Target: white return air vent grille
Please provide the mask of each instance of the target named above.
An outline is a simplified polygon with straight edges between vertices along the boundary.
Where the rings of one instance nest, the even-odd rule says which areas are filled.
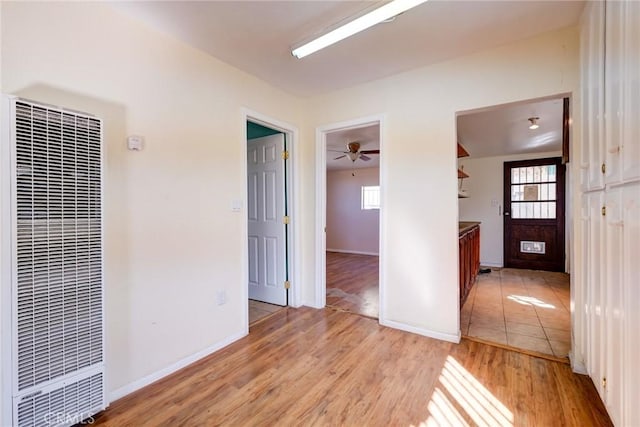
[[[88,418],[102,408],[103,394],[103,375],[100,373],[68,384],[64,384],[52,391],[37,393],[23,397],[17,406],[17,427],[54,426],[76,424]]]
[[[102,372],[98,376],[92,375],[104,369],[102,233],[102,194],[101,121],[93,117],[15,99],[14,134],[13,224],[15,237],[13,291],[13,373],[14,421],[21,425],[44,425],[40,410],[52,411],[63,410],[70,414],[82,414],[87,407],[95,407],[96,392],[104,400]],[[58,388],[54,393],[44,391]]]

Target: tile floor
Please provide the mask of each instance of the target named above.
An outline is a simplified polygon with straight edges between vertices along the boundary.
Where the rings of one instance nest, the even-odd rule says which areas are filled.
[[[566,357],[570,349],[570,314],[569,307],[570,297],[568,274],[541,271],[492,268],[492,272],[480,275],[461,311],[461,326],[463,335],[477,338],[527,350],[562,358]]]
[[[277,311],[284,308],[284,307],[277,305],[262,302],[249,299],[249,323],[250,325],[257,321],[262,319]]]

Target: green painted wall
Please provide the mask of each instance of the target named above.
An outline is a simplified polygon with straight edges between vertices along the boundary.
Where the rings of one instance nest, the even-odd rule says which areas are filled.
[[[247,139],[249,140],[266,136],[282,133],[282,132],[248,121],[247,122]]]

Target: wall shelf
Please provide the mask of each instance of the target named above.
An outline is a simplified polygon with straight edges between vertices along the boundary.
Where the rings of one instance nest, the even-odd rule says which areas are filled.
[[[466,191],[462,189],[463,179],[470,176],[463,171],[464,166],[460,166],[457,171],[458,173],[459,185],[458,194],[458,198],[465,198],[469,197]],[[457,158],[465,157],[469,157],[469,154],[465,148],[459,143],[457,143]]]

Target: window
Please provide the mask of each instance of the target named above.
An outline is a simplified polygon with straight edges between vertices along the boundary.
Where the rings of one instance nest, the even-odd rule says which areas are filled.
[[[361,209],[363,210],[380,209],[380,186],[362,186],[361,193]]]
[[[515,168],[511,169],[511,202],[512,218],[517,219],[556,219],[556,165],[545,165],[543,166],[534,166]]]

